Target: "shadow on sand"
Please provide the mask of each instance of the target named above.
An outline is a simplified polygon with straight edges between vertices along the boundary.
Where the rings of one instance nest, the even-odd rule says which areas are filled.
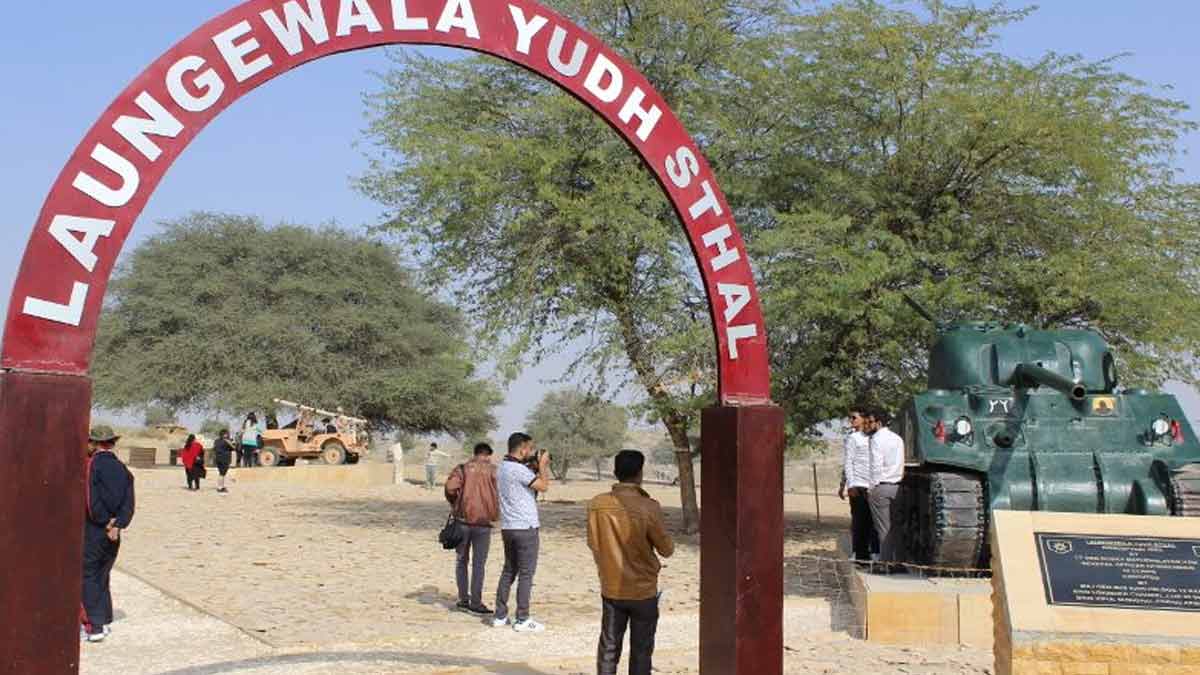
[[[547,671],[536,669],[523,665],[475,658],[390,651],[366,651],[362,652],[334,651],[313,653],[274,655],[189,667],[168,671],[161,675],[219,675],[252,670],[266,667],[368,664],[394,668],[400,667],[404,664],[482,669],[482,672],[497,675],[552,675]]]

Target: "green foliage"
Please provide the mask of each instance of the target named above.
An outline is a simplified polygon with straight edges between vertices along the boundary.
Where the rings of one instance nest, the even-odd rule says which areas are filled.
[[[230,424],[230,422],[214,418],[210,418],[203,421],[199,429],[199,433],[211,439],[216,439],[222,429],[227,430],[232,429],[234,425]]]
[[[576,365],[615,390],[628,377],[644,393],[651,418],[665,423],[679,447],[687,449],[687,433],[702,402],[712,402],[714,353],[706,296],[698,281],[694,260],[678,219],[657,184],[626,144],[589,110],[550,83],[489,56],[445,62],[406,51],[393,54],[396,68],[383,77],[383,90],[371,98],[369,135],[381,150],[360,186],[394,212],[387,230],[398,235],[420,256],[433,284],[441,286],[452,279],[459,299],[481,320],[486,336],[510,348],[502,361],[514,368],[521,353],[538,358],[577,339],[588,344]],[[695,131],[719,133],[706,118],[723,104],[713,83],[747,68],[764,28],[760,19],[774,3],[767,0],[562,0],[555,8],[596,34],[643,72]],[[692,529],[698,515],[689,471],[684,490],[685,529]]]
[[[272,408],[275,397],[332,408],[339,405],[379,427],[431,432],[462,433],[490,428],[495,422],[489,410],[501,400],[495,386],[477,378],[465,340],[463,320],[453,308],[428,299],[414,289],[393,248],[343,230],[282,225],[267,228],[256,218],[200,213],[165,224],[161,233],[140,245],[112,279],[98,335],[94,372],[97,403],[109,409],[122,409],[157,402],[174,409],[217,410],[238,414]]]
[[[160,404],[150,404],[145,407],[144,411],[143,422],[144,426],[149,427],[164,424],[173,424],[177,422],[177,416],[173,408]]]
[[[484,435],[476,435],[468,436],[464,441],[462,445],[463,454],[468,457],[473,456],[474,448],[477,443],[487,443],[493,450],[493,456],[497,458],[501,457],[507,453],[507,447],[503,442],[499,444],[492,438]]]
[[[767,316],[776,400],[788,410],[791,436],[815,435],[821,422],[842,416],[851,402],[894,406],[922,385],[932,328],[903,305],[902,292],[915,295],[945,320],[976,318],[1100,330],[1119,351],[1126,383],[1196,382],[1193,355],[1200,347],[1197,284],[1200,190],[1176,176],[1178,138],[1194,130],[1184,104],[1119,71],[1117,62],[1051,53],[1029,62],[999,54],[995,36],[1029,12],[928,1],[909,11],[866,0],[786,6],[765,0],[561,0],[555,7],[594,32],[645,73],[698,140],[720,179],[751,246]],[[602,380],[625,366],[646,396],[638,411],[665,424],[677,450],[689,451],[698,408],[711,400],[714,362],[706,302],[678,221],[645,169],[614,134],[572,98],[521,70],[481,56],[448,63],[402,53],[372,104],[369,134],[381,151],[360,185],[393,211],[388,229],[413,248],[435,285],[448,283],[510,356],[531,348],[535,358],[575,338],[589,340],[582,363]],[[689,513],[690,473],[683,477],[685,520]]]
[[[1182,117],[1187,106],[1118,71],[1114,60],[1094,62],[1052,53],[1030,63],[995,52],[997,31],[1028,12],[930,2],[914,13],[863,0],[822,5],[792,18],[781,55],[765,67],[765,86],[749,88],[731,112],[745,121],[735,134],[722,138],[716,154],[738,159],[719,170],[750,239],[766,307],[776,399],[789,409],[792,431],[802,433],[843,413],[853,400],[893,405],[922,387],[932,328],[904,305],[901,293],[913,294],[943,320],[978,319],[1024,322],[1039,327],[1088,327],[1100,330],[1119,352],[1126,384],[1197,380],[1192,355],[1200,348],[1196,271],[1200,228],[1200,189],[1177,181],[1175,162],[1180,136],[1197,128]]]
[[[551,469],[556,478],[565,480],[571,466],[587,460],[608,457],[619,451],[627,429],[627,414],[624,408],[587,393],[574,389],[548,392],[530,414],[527,422],[528,432],[535,440],[537,447],[549,450],[551,455]]]

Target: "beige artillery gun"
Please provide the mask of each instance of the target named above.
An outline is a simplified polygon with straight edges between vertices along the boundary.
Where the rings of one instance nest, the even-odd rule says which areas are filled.
[[[262,434],[263,441],[259,456],[262,466],[274,466],[284,464],[293,464],[299,458],[320,458],[325,464],[336,465],[356,462],[369,451],[369,437],[367,433],[367,420],[346,415],[340,408],[336,411],[329,411],[281,399],[273,399],[276,405],[297,410],[297,418],[281,428],[265,430]]]

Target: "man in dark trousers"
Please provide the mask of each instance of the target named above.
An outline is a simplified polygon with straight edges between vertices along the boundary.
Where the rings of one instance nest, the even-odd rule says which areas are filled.
[[[597,655],[597,674],[616,675],[625,632],[630,626],[629,675],[650,675],[659,610],[658,574],[661,566],[657,556],[670,557],[674,550],[673,542],[666,530],[660,504],[641,489],[645,456],[636,450],[622,450],[614,458],[614,473],[619,482],[609,492],[594,497],[589,503],[587,514],[587,538],[599,573],[602,601],[602,623]]]
[[[861,407],[849,410],[849,421],[851,432],[844,440],[843,473],[837,496],[844,500],[848,495],[851,517],[851,545],[854,561],[869,562],[879,549],[868,498],[868,490],[870,486],[870,463],[869,438],[865,432],[866,423],[865,408]]]
[[[456,581],[459,600],[456,609],[482,615],[491,615],[493,611],[482,603],[482,594],[493,523],[499,519],[496,467],[492,460],[493,450],[489,444],[480,442],[474,446],[472,461],[457,465],[451,472],[444,485],[444,494],[454,510],[455,515],[467,525],[467,535],[456,550]]]
[[[122,531],[128,527],[133,517],[135,504],[133,477],[113,451],[119,437],[107,425],[99,425],[92,428],[89,434],[89,446],[94,447],[87,463],[85,483],[85,513],[83,562],[82,573],[84,621],[82,638],[90,642],[99,642],[109,634],[113,613],[110,585],[110,576],[118,554]]]
[[[221,429],[218,437],[213,446],[216,466],[219,473],[217,493],[227,493],[225,478],[229,468],[234,449],[229,439],[229,433],[228,429]]]
[[[504,565],[498,583],[493,621],[495,627],[511,625],[515,632],[542,632],[546,627],[529,616],[533,578],[536,572],[540,546],[540,519],[536,498],[537,494],[548,490],[550,482],[549,453],[536,451],[532,437],[521,432],[510,434],[508,441],[508,453],[497,468],[496,476],[500,510],[501,535],[504,551]],[[508,603],[514,579],[517,583],[517,605],[515,618],[509,616]],[[536,474],[528,465],[532,459],[537,462]]]

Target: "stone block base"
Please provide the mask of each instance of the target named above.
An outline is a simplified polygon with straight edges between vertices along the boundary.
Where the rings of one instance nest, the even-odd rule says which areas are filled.
[[[1200,644],[1193,645],[1110,642],[1094,640],[1044,638],[1040,639],[1023,639],[1018,637],[1003,656],[997,651],[997,675],[1200,675]]]
[[[993,634],[990,580],[983,579],[951,579],[919,577],[907,574],[879,575],[856,569],[851,576],[850,589],[859,625],[863,626],[865,639],[875,642],[905,645],[959,645],[988,649],[992,648]]]
[[[369,487],[393,484],[393,466],[389,464],[361,463],[355,465],[331,466],[317,464],[280,467],[235,468],[230,470],[228,475],[230,479],[236,482],[279,482],[315,486],[336,486]],[[214,474],[210,468],[210,477]]]
[[[1200,624],[1196,612],[1083,605],[1049,604],[1033,533],[1038,532],[1109,536],[1184,538],[1194,540],[1200,533],[1200,519],[1125,515],[997,511],[993,513],[992,533],[993,597],[995,631],[994,650],[996,675],[1200,675]]]

